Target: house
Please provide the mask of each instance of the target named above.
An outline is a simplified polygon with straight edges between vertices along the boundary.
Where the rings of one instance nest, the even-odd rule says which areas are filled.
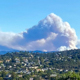
[[[63,71],[63,69],[59,69],[59,71]]]
[[[58,75],[56,74],[51,74],[50,77],[56,77]]]
[[[39,67],[37,66],[33,66],[35,67],[30,66],[29,68],[37,69]]]
[[[16,72],[18,73],[27,73],[26,69],[22,69],[21,67],[21,69]]]
[[[26,70],[22,70],[22,73],[27,73],[27,71]]]
[[[17,57],[15,60],[18,65],[20,62],[20,61]]]
[[[1,64],[1,66],[6,67],[5,64]]]
[[[49,70],[52,70],[52,68],[49,68]]]
[[[6,80],[12,80],[11,75],[12,74],[7,74],[5,78],[3,79]]]
[[[28,79],[31,80],[33,80],[33,78]]]
[[[9,67],[10,68],[12,68],[11,64]]]
[[[26,63],[22,63],[22,66],[26,66],[27,64]]]
[[[3,67],[1,66],[0,66],[1,69]]]
[[[48,70],[48,68],[43,68],[42,70],[43,72]]]
[[[20,73],[22,73],[21,69],[20,71],[15,72],[19,74]]]
[[[27,72],[27,74],[31,74],[31,72]]]
[[[20,75],[19,73],[18,77],[22,77],[21,73]]]
[[[15,67],[16,67],[15,63],[14,66]]]
[[[8,63],[12,60],[8,59],[7,58],[6,63]]]
[[[2,59],[0,62],[1,63],[3,63]]]
[[[37,72],[42,71],[41,69],[37,69],[36,68]]]
[[[68,72],[67,68],[65,71],[64,69],[64,72]]]
[[[32,59],[33,57],[33,55],[31,54]]]
[[[24,58],[23,60],[26,64],[28,61],[28,59]]]

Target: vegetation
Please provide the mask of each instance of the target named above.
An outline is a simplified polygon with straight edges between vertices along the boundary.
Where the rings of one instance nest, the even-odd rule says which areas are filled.
[[[38,52],[30,51],[32,52],[27,51],[13,52],[9,53],[9,52],[3,55],[0,55],[0,80],[80,80],[80,49],[76,50],[63,51],[57,52]]]

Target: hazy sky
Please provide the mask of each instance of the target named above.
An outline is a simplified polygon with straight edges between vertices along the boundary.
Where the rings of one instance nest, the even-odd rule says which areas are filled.
[[[66,21],[70,23],[68,24],[70,24],[72,28],[74,28],[77,34],[78,38],[80,38],[79,36],[80,32],[79,29],[80,31],[80,19],[79,21],[80,17],[80,0],[0,0],[0,31],[7,32],[12,32],[19,33],[23,31],[25,31],[25,29],[27,29],[33,26],[34,25],[38,24],[38,22],[42,19],[43,19],[48,15],[51,13],[54,13],[59,16],[64,20],[62,21]]]

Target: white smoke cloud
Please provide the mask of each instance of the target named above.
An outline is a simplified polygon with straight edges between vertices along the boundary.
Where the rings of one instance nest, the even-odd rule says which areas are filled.
[[[65,46],[62,46],[60,47],[56,50],[60,51],[69,50],[74,48],[70,48]]]
[[[13,48],[11,47],[16,45],[13,44],[17,44],[17,40],[18,41],[24,37],[20,34],[18,34],[11,32],[1,32],[0,30],[0,45],[8,47],[9,47]]]
[[[26,31],[27,32],[20,33],[22,34],[8,33],[0,32],[0,45],[4,45],[8,47],[10,47],[14,49],[23,50],[33,50],[52,51],[61,50],[72,49],[76,49],[77,47],[76,48],[77,41],[77,37],[74,29],[70,27],[69,23],[67,22],[63,22],[61,18],[58,16],[52,13],[49,15],[44,19],[39,22],[38,25],[34,26]]]
[[[76,45],[80,50],[80,39],[77,40],[77,45]]]

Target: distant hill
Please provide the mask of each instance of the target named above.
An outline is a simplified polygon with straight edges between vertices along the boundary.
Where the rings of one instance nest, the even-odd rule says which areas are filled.
[[[13,52],[18,51],[20,50],[17,50],[10,48],[3,46],[0,45],[0,55],[5,54],[8,52]]]
[[[30,51],[28,52],[39,53],[43,53],[43,51],[36,50],[34,51]]]
[[[10,51],[0,51],[0,55],[2,55],[8,53]]]

